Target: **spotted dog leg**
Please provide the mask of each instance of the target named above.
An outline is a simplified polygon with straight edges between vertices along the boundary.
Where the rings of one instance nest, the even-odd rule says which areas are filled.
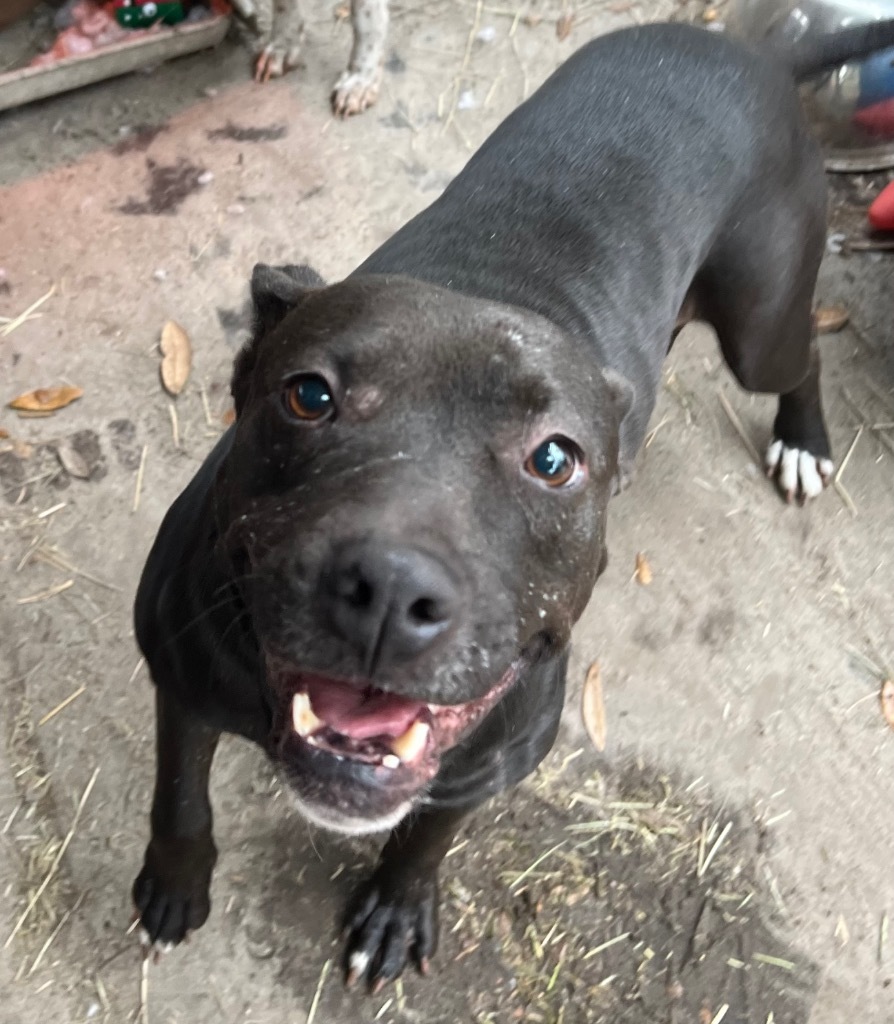
[[[266,82],[273,77],[280,77],[298,64],[304,30],[298,0],[240,0],[238,5],[252,7],[257,33],[255,48],[257,58],[255,68],[255,82]]]
[[[348,67],[337,80],[332,97],[333,110],[337,116],[344,117],[362,112],[377,100],[381,81],[385,42],[387,34],[389,17],[388,0],[352,0],[352,18],[354,42]]]

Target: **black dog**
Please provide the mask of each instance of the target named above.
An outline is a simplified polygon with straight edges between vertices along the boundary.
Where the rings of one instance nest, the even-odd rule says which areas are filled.
[[[842,33],[791,55],[753,51],[723,37],[683,26],[655,25],[611,34],[586,45],[498,129],[438,201],[403,228],[343,283],[328,287],[309,269],[256,267],[252,282],[257,321],[253,339],[237,360],[233,385],[238,418],[165,518],[144,572],[136,604],[137,635],[158,688],[158,766],[151,839],[134,894],[149,940],[172,944],[206,921],[214,860],[207,780],[220,730],[239,733],[266,747],[310,820],[347,833],[392,829],[376,870],[349,917],[348,972],[377,984],[400,974],[408,956],[424,971],[437,940],[437,870],[466,812],[531,772],[554,743],[562,705],[569,636],[605,563],[606,503],[632,466],[654,404],[663,359],[680,325],[698,316],[715,326],[724,356],[743,388],[781,395],[768,462],[788,496],[814,496],[831,470],[811,317],[812,292],[824,245],[826,196],[821,158],[802,121],[794,80],[894,43],[894,21]]]

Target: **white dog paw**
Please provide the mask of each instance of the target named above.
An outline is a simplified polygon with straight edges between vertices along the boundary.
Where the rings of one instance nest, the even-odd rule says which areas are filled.
[[[768,477],[776,479],[788,502],[792,502],[796,498],[802,501],[817,497],[830,481],[834,468],[832,460],[824,457],[817,457],[807,450],[787,446],[782,440],[774,439],[768,448],[765,457],[765,465]]]

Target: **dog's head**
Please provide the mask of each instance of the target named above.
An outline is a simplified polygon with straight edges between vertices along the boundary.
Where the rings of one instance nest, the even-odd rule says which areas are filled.
[[[237,412],[233,448],[216,482],[215,498],[222,544],[243,590],[264,661],[275,722],[270,744],[308,817],[335,829],[358,832],[387,827],[403,816],[437,772],[441,755],[469,733],[535,659],[561,653],[604,562],[605,511],[618,461],[618,426],[625,402],[624,389],[601,372],[582,344],[532,313],[471,298],[405,278],[359,277],[328,287],[309,269],[257,267],[251,282],[257,318],[254,338],[237,359],[233,383]]]

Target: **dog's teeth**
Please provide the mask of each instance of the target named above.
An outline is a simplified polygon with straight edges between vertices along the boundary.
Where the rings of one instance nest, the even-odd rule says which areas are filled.
[[[428,725],[420,721],[416,721],[400,736],[390,741],[389,745],[393,753],[397,755],[403,762],[412,762],[420,755],[425,748],[430,730]]]
[[[294,728],[297,734],[303,738],[307,737],[317,729],[324,724],[313,712],[308,695],[304,693],[298,693],[293,697],[292,708],[292,719]]]
[[[396,769],[400,766],[401,762],[400,758],[395,754],[388,754],[383,756],[382,760],[382,764],[385,768],[392,769]]]

